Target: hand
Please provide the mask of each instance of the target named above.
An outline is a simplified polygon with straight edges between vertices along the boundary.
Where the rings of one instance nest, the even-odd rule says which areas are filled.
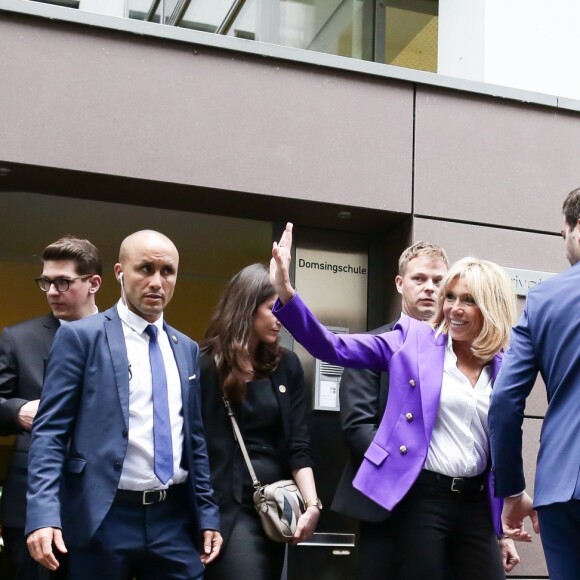
[[[203,536],[203,551],[200,555],[200,559],[204,566],[215,560],[219,554],[223,543],[223,539],[220,533],[214,530],[203,530],[202,534]]]
[[[272,258],[270,262],[270,280],[281,302],[285,304],[294,296],[295,292],[290,282],[289,268],[291,261],[292,237],[292,223],[287,223],[286,227],[280,239],[279,243],[274,242],[272,252]]]
[[[21,406],[17,414],[17,421],[20,427],[26,431],[31,431],[32,427],[33,421],[37,413],[39,404],[39,399],[28,402]]]
[[[534,531],[539,534],[539,523],[537,513],[533,508],[533,504],[532,500],[528,494],[524,492],[521,496],[505,498],[502,516],[502,522],[504,533],[510,538],[517,541],[532,542],[532,537],[524,528],[524,521],[527,516],[531,519]]]
[[[499,546],[501,554],[503,566],[506,573],[511,572],[516,565],[520,562],[520,558],[515,547],[514,541],[509,538],[500,538],[499,541]]]
[[[314,506],[310,506],[300,517],[297,524],[297,528],[291,543],[294,544],[305,541],[311,538],[315,531],[320,515],[320,510]]]
[[[28,549],[33,559],[49,570],[54,571],[59,567],[59,563],[53,552],[53,546],[61,553],[67,552],[62,536],[62,531],[58,528],[47,527],[38,529],[28,535],[27,542]]]

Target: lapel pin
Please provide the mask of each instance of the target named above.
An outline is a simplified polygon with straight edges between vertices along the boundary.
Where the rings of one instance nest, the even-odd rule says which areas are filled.
[[[285,393],[286,391],[286,387],[284,385],[280,385],[279,387],[279,391],[282,393]]]
[[[171,336],[172,341],[176,344],[178,343],[178,340],[176,336],[174,335]]]

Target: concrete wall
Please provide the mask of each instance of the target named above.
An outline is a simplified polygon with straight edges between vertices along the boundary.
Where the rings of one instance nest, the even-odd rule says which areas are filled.
[[[238,56],[216,50],[21,16],[0,12],[0,78],[4,79],[0,93],[0,112],[3,127],[0,142],[0,160],[215,188],[411,212],[413,87],[395,82],[373,82],[361,76],[288,65],[252,56]]]

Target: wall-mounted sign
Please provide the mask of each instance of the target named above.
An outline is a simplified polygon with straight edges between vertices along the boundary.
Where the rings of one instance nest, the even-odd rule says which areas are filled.
[[[555,273],[509,268],[504,268],[504,269],[512,281],[517,295],[523,297],[527,296],[528,291],[540,283],[556,275]]]
[[[329,250],[317,247],[312,248],[297,247],[295,260],[296,268],[295,280],[298,291],[323,323],[349,328],[351,332],[366,331],[366,324],[368,266],[368,256],[366,252]]]
[[[295,281],[297,290],[313,310],[320,321],[334,333],[364,332],[366,328],[368,261],[366,246],[360,248],[357,243],[350,249],[332,250],[316,245],[312,247],[296,247],[296,266]],[[343,368],[310,357],[301,346],[294,347],[303,364],[306,382],[312,381],[314,398],[313,406],[316,411],[339,411],[339,387]]]

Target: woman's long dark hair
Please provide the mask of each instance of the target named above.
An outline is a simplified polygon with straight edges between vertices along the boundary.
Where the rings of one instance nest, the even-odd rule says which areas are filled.
[[[247,362],[252,361],[256,378],[268,377],[277,367],[281,356],[281,348],[277,341],[273,344],[259,342],[255,352],[251,351],[254,334],[253,327],[254,316],[259,306],[274,296],[275,292],[270,282],[268,265],[256,263],[245,267],[232,278],[226,287],[215,309],[207,331],[201,344],[204,351],[213,354],[216,362],[220,385],[227,397],[235,402],[245,397],[247,373]]]

